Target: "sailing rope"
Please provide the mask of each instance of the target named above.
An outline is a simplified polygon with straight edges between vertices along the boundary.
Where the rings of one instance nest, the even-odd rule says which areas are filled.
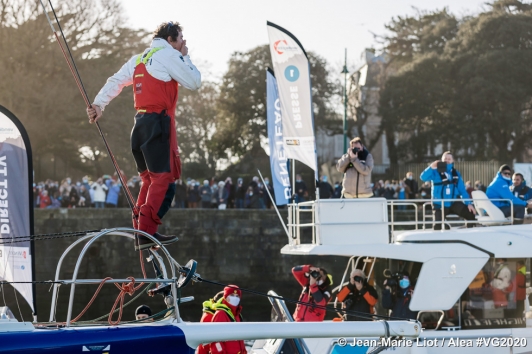
[[[0,245],[5,244],[17,243],[22,242],[27,242],[32,240],[36,241],[62,238],[75,237],[79,237],[84,236],[91,233],[99,232],[102,230],[84,230],[86,231],[81,231],[61,233],[55,233],[32,235],[26,236],[4,237],[0,237]]]

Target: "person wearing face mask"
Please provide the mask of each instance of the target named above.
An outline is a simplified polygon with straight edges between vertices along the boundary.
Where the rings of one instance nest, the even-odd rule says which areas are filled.
[[[272,207],[272,201],[269,196],[268,191],[269,193],[273,199],[273,201],[275,201],[275,197],[273,187],[270,182],[268,177],[267,177],[265,178],[264,178],[263,195],[262,195],[266,209],[271,209]]]
[[[331,275],[329,275],[325,269],[312,266],[313,265],[303,265],[292,268],[292,273],[296,279],[303,288],[298,301],[310,304],[308,305],[297,304],[293,317],[295,321],[300,322],[306,321],[311,322],[323,321],[327,312],[324,308],[331,298],[329,287],[333,284]],[[319,308],[314,305],[320,306]]]
[[[241,209],[245,208],[244,203],[247,188],[244,186],[242,178],[238,178],[237,183],[237,185],[235,195],[235,206],[237,209]]]
[[[393,186],[390,182],[389,180],[386,180],[384,184],[384,193],[383,191],[382,197],[387,198],[385,199],[390,200],[394,199],[395,191],[394,187]]]
[[[319,190],[319,198],[322,199],[329,199],[333,197],[334,191],[332,187],[328,182],[328,179],[326,175],[323,175],[320,181],[318,186]]]
[[[407,172],[404,182],[409,188],[408,192],[407,199],[416,199],[416,197],[418,193],[418,183],[413,177],[413,173],[411,172]]]
[[[441,230],[442,226],[442,200],[444,200],[443,204],[443,218],[450,214],[455,214],[469,221],[475,220],[475,215],[476,211],[471,201],[445,201],[455,199],[470,199],[461,175],[454,167],[454,161],[452,153],[448,151],[442,154],[441,162],[437,160],[430,164],[420,175],[420,179],[427,182],[432,182],[432,191],[434,222],[434,230]],[[474,223],[466,223],[467,227],[473,227]],[[446,224],[446,229],[449,228]]]
[[[525,212],[525,208],[529,208],[532,207],[532,201],[527,202],[516,196],[511,192],[510,187],[512,184],[512,169],[507,165],[502,165],[497,174],[486,190],[486,194],[489,199],[507,199],[512,201],[513,205],[513,217],[518,220],[514,220],[514,224],[522,224]],[[506,218],[511,216],[512,207],[509,201],[493,200],[492,203],[498,207],[503,213]]]
[[[374,160],[371,154],[366,148],[358,136],[350,141],[350,146],[348,150],[338,161],[335,168],[340,172],[344,174],[342,196],[344,198],[368,198],[373,197],[373,191],[371,187],[371,175],[374,165]]]
[[[260,207],[260,196],[254,188],[250,185],[247,190],[245,196],[244,203],[244,207],[248,209],[259,209]]]
[[[224,294],[222,299],[213,306],[216,310],[212,319],[212,322],[244,322],[241,314],[242,310],[241,302],[242,292],[237,285],[229,285],[224,288]],[[234,341],[214,342],[209,344],[211,354],[246,354],[247,352],[243,340],[232,340]]]
[[[343,302],[343,308],[349,310],[360,313],[373,314],[374,312],[374,307],[378,300],[378,295],[374,287],[368,284],[365,273],[360,269],[356,269],[351,273],[350,282],[338,293],[337,297],[339,301]],[[359,317],[355,315],[347,314],[347,320],[354,321],[370,321],[372,317],[368,316]]]
[[[308,196],[308,190],[306,184],[302,179],[301,175],[300,174],[296,174],[295,189],[295,193],[294,198],[295,196],[295,203],[299,203],[305,201],[306,196]]]
[[[335,182],[334,189],[334,191],[333,198],[337,199],[341,198],[342,190],[342,186],[339,182]]]
[[[208,180],[204,180],[203,182],[203,186],[199,189],[199,191],[201,198],[201,207],[205,209],[207,209],[211,208],[212,193],[212,189],[209,185],[209,181]]]
[[[390,316],[395,317],[409,319],[417,319],[417,311],[411,311],[409,307],[414,290],[410,281],[409,272],[404,272],[402,273],[398,273],[390,279],[386,279],[383,284],[384,288],[382,292],[382,306],[387,309],[392,310]]]

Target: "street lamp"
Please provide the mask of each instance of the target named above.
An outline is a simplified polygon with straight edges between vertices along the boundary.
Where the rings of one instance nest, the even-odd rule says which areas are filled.
[[[344,154],[347,149],[347,76],[348,72],[347,67],[347,48],[345,48],[345,60],[343,70],[341,73],[344,74],[344,114],[343,127],[344,143],[343,148],[343,152]]]

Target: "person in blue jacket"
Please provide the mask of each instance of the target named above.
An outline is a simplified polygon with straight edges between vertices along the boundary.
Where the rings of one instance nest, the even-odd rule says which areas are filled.
[[[475,220],[475,209],[470,201],[445,201],[449,199],[468,199],[470,198],[461,175],[454,167],[454,160],[451,152],[448,151],[443,153],[441,161],[446,163],[438,169],[438,160],[430,164],[420,175],[420,179],[426,182],[431,182],[432,186],[431,191],[433,202],[433,211],[435,224],[433,230],[441,230],[442,224],[442,200],[444,200],[444,219],[448,214],[455,214],[469,221]],[[474,223],[467,223],[467,227],[473,227]]]
[[[526,207],[532,207],[532,201],[530,202],[525,201],[516,196],[511,192],[510,187],[512,184],[512,169],[507,165],[502,165],[500,168],[498,173],[488,187],[486,192],[488,199],[507,199],[512,201],[513,205],[513,217],[522,220],[515,220],[515,223],[522,223],[524,216]],[[511,206],[509,201],[493,200],[493,204],[497,206],[504,214],[508,218],[511,214]]]

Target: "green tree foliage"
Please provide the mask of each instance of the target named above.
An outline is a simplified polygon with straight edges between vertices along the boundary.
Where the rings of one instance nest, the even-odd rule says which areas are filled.
[[[180,87],[179,100],[176,111],[176,121],[179,145],[183,166],[184,175],[188,177],[199,178],[207,178],[214,175],[216,170],[217,164],[213,153],[210,151],[209,142],[215,130],[216,116],[216,106],[218,98],[218,88],[215,83],[207,81],[203,81],[200,89],[196,91],[190,91]]]
[[[237,52],[230,58],[228,71],[224,76],[220,88],[220,94],[217,107],[218,113],[216,124],[216,132],[213,137],[210,145],[217,157],[233,159],[239,159],[249,151],[259,151],[261,139],[267,139],[266,116],[266,68],[271,65],[269,45],[263,45],[244,53]],[[333,95],[337,94],[337,89],[329,77],[329,72],[324,59],[312,53],[308,53],[309,57],[312,86],[313,105],[315,122],[316,126],[325,126],[331,123],[337,117],[329,103]],[[333,123],[338,125],[338,120]]]
[[[527,148],[531,148],[529,136],[532,128],[532,69],[529,64],[532,59],[532,13],[531,6],[515,0],[495,1],[490,11],[462,20],[457,31],[449,30],[455,37],[444,36],[444,45],[430,46],[422,50],[404,50],[405,54],[413,52],[411,61],[399,67],[395,75],[389,78],[382,93],[380,110],[383,117],[382,123],[387,130],[406,137],[396,146],[389,140],[392,164],[401,160],[420,161],[434,158],[434,149],[439,143],[445,149],[451,148],[459,157],[474,159],[494,159],[507,162],[523,157]],[[432,24],[435,31],[442,26],[439,21]]]
[[[21,0],[2,0],[0,6],[0,60],[3,64],[3,76],[0,82],[0,103],[15,113],[23,123],[28,131],[33,149],[36,178],[50,177],[52,159],[60,160],[65,164],[92,174],[101,174],[112,170],[110,163],[101,166],[99,160],[107,156],[97,130],[88,123],[85,112],[85,105],[46,19],[39,1]],[[70,1],[54,1],[54,5],[91,101],[107,79],[130,57],[141,50],[146,33],[125,28],[118,0],[74,0]],[[122,168],[129,173],[133,173],[128,139],[133,113],[131,95],[123,95],[114,101],[106,112],[101,125]],[[84,157],[80,158],[80,147],[86,147]],[[58,171],[56,178],[63,176],[63,171]]]

